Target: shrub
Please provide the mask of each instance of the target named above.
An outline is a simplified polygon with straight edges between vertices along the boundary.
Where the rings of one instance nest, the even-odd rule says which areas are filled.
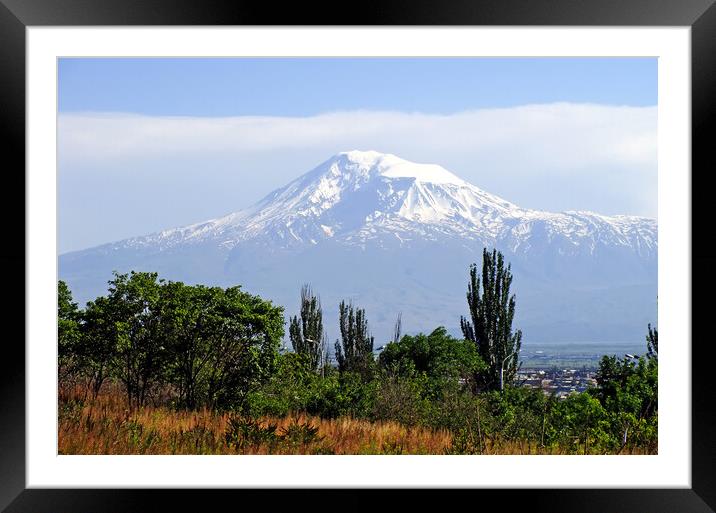
[[[413,378],[387,375],[382,377],[378,383],[371,416],[373,420],[393,420],[409,426],[413,426],[423,422],[430,407],[429,401],[424,396],[426,391],[428,379],[424,375]]]
[[[609,415],[597,399],[586,393],[577,393],[569,396],[565,399],[557,403],[553,409],[550,421],[549,436],[550,441],[557,443],[571,452],[579,454],[601,453],[608,452],[614,449],[616,440],[610,432],[611,425]]]
[[[270,450],[275,448],[279,441],[279,438],[276,432],[277,428],[277,424],[270,424],[266,426],[262,426],[259,422],[253,419],[233,415],[229,417],[224,437],[226,445],[240,451],[249,448],[264,445],[268,446]]]
[[[282,429],[281,437],[284,442],[290,446],[294,447],[304,445],[308,445],[317,442],[319,442],[324,438],[318,435],[319,428],[307,422],[300,423],[295,421]]]
[[[317,385],[313,389],[306,408],[307,413],[325,418],[336,418],[340,416],[348,416],[358,418],[369,418],[372,412],[377,390],[377,381],[364,381],[362,374],[350,372],[344,372],[339,375],[332,374],[318,381]]]

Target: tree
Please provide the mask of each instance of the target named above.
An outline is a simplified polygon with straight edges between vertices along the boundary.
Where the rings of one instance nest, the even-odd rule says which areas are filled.
[[[396,343],[400,341],[402,332],[402,312],[399,312],[395,323],[394,328],[393,336],[391,340],[392,343]]]
[[[503,255],[495,250],[491,253],[484,249],[481,280],[475,263],[470,266],[470,280],[468,286],[467,299],[471,321],[461,316],[461,326],[464,337],[476,344],[479,354],[487,365],[487,370],[482,376],[482,385],[489,390],[504,390],[505,385],[514,381],[519,367],[518,361],[522,335],[520,329],[513,333],[512,326],[515,310],[515,295],[510,296],[510,287],[512,282],[511,265],[505,268]],[[483,284],[480,292],[480,280]]]
[[[215,408],[243,407],[247,394],[259,384],[263,383],[275,368],[280,341],[284,334],[283,308],[274,306],[268,301],[241,291],[239,286],[223,289],[219,287],[189,286],[179,282],[166,282],[155,273],[133,272],[126,274],[114,273],[114,279],[109,282],[108,294],[89,302],[80,316],[80,337],[73,349],[90,381],[96,395],[105,379],[111,377],[123,383],[129,407],[142,406],[156,392],[170,392],[177,395],[177,404],[189,408],[204,406]],[[65,292],[59,310],[73,311]]]
[[[82,315],[81,336],[75,353],[79,360],[83,373],[88,377],[90,386],[95,397],[97,396],[105,380],[117,372],[117,332],[118,324],[115,304],[109,301],[108,297],[98,297],[93,301],[89,301]]]
[[[365,378],[369,375],[373,361],[373,355],[374,337],[368,333],[368,325],[365,314],[365,310],[355,308],[352,303],[347,304],[342,300],[339,306],[339,318],[341,338],[341,343],[337,340],[335,344],[336,359],[337,359],[340,372],[357,372]]]
[[[299,354],[304,356],[310,369],[316,371],[324,364],[324,336],[322,311],[320,300],[313,293],[310,287],[307,283],[301,290],[301,302],[300,319],[296,316],[290,318],[289,335],[294,351]]]
[[[58,283],[58,354],[59,374],[61,379],[73,373],[77,370],[80,363],[77,358],[77,352],[80,339],[80,325],[81,313],[78,308],[77,303],[73,302],[71,292],[66,283],[60,280]]]
[[[169,354],[168,359],[167,379],[175,388],[178,394],[178,404],[191,410],[207,400],[207,371],[212,359],[213,350],[211,342],[211,334],[208,329],[212,324],[212,313],[217,299],[223,291],[219,287],[188,286],[180,282],[168,282],[161,290],[160,314],[162,321],[162,336]]]
[[[438,327],[431,333],[427,335],[421,333],[415,336],[405,335],[399,341],[388,344],[381,353],[378,359],[380,366],[390,372],[406,377],[423,374],[428,378],[436,382],[459,381],[467,382],[477,373],[484,369],[484,365],[481,360],[473,343],[468,341],[457,339],[449,335],[444,327]]]
[[[613,442],[613,438],[609,432],[611,425],[608,412],[597,399],[586,393],[577,393],[569,396],[563,400],[556,403],[552,411],[550,429],[552,438],[560,442],[562,446],[570,447],[574,453],[589,454],[593,452],[603,452],[609,449]]]
[[[597,387],[589,392],[600,401],[605,410],[611,415],[615,439],[619,439],[620,453],[630,442],[643,447],[656,448],[657,442],[658,402],[658,382],[657,331],[649,326],[646,338],[648,350],[647,356],[636,359],[630,357],[602,356],[596,376]]]
[[[158,280],[158,273],[140,272],[133,271],[129,274],[114,273],[115,278],[109,282],[109,293],[104,304],[109,322],[110,336],[115,345],[116,365],[116,374],[125,386],[129,406],[143,406],[154,388],[162,381],[162,374],[165,370],[167,352],[162,335],[160,308],[160,288],[164,280]]]
[[[280,342],[284,335],[283,307],[275,306],[269,301],[242,291],[239,286],[224,289],[217,289],[204,329],[211,348],[211,355],[207,370],[207,405],[211,408],[245,408],[248,394],[259,385],[266,382],[277,366]]]
[[[658,359],[658,331],[656,328],[652,328],[650,323],[648,326],[648,333],[646,337],[647,345],[647,358],[652,359]]]

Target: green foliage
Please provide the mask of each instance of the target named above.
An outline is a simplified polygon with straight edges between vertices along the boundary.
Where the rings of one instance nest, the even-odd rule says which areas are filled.
[[[348,372],[340,373],[333,371],[324,376],[318,375],[306,366],[305,355],[289,353],[280,356],[276,371],[266,384],[254,390],[248,397],[248,413],[255,417],[266,415],[275,416],[287,416],[294,413],[304,412],[326,418],[336,418],[340,416],[347,416],[361,418],[369,418],[372,411],[379,383],[373,380],[367,381],[358,373]]]
[[[284,442],[285,443],[293,447],[310,444],[321,441],[324,438],[318,435],[319,428],[307,422],[300,423],[296,420],[281,430],[281,436]]]
[[[72,299],[72,295],[66,283],[60,280],[58,283],[58,365],[61,375],[65,378],[79,370],[80,363],[76,357],[80,340],[80,312],[77,305]]]
[[[317,389],[317,393],[312,396],[307,407],[307,412],[327,418],[336,418],[340,416],[348,416],[358,418],[369,418],[375,400],[377,381],[366,381],[361,374],[346,371],[338,375],[332,375]]]
[[[263,426],[257,420],[247,417],[232,415],[228,420],[224,436],[227,445],[239,451],[252,447],[257,447],[263,445],[267,445],[270,449],[274,449],[280,441],[276,424],[270,424]]]
[[[119,360],[118,360],[117,341],[120,335],[119,311],[117,312],[116,304],[107,297],[99,297],[95,300],[88,302],[85,309],[81,314],[81,334],[80,339],[75,349],[74,355],[78,360],[85,375],[89,378],[94,394],[97,395],[103,383],[110,377],[118,377]]]
[[[169,348],[168,382],[178,390],[178,404],[192,409],[200,404],[218,408],[242,407],[248,392],[271,377],[277,363],[278,349],[283,332],[282,310],[256,296],[241,291],[239,287],[224,289],[217,287],[189,286],[176,282],[165,285],[162,290],[161,310],[163,326],[163,337]]]
[[[515,310],[515,295],[510,296],[510,288],[512,280],[510,265],[505,268],[503,255],[495,250],[491,253],[483,249],[482,292],[480,290],[480,280],[475,263],[471,265],[467,296],[470,318],[461,317],[461,326],[465,339],[472,341],[477,347],[479,354],[487,366],[487,370],[481,376],[482,386],[488,390],[502,390],[515,379],[519,366],[518,361],[522,335],[521,331],[512,332],[512,326]]]
[[[655,326],[653,329],[649,323],[648,325],[648,332],[646,337],[647,343],[647,358],[652,359],[658,359],[658,331]]]
[[[609,415],[598,400],[589,394],[583,393],[571,395],[564,400],[556,403],[552,413],[549,436],[551,440],[572,449],[573,453],[584,454],[607,452],[613,445],[613,438],[610,434],[610,428]]]
[[[305,411],[320,385],[320,377],[309,368],[307,354],[288,353],[278,356],[276,369],[264,385],[252,391],[248,397],[248,413],[255,417],[266,415],[279,417],[286,416],[294,412]]]
[[[144,405],[161,388],[170,387],[177,392],[176,403],[182,407],[241,408],[249,391],[266,381],[273,373],[278,357],[278,348],[284,332],[283,309],[234,287],[223,289],[218,287],[188,286],[180,282],[167,282],[158,279],[157,273],[132,272],[128,274],[115,273],[109,284],[108,294],[88,303],[84,311],[74,313],[69,292],[64,285],[60,285],[59,303],[62,356],[79,361],[82,371],[90,378],[95,394],[108,377],[116,378],[124,385],[129,406]],[[77,322],[78,330],[77,340],[69,338],[62,322]]]
[[[642,446],[656,451],[658,443],[657,439],[658,429],[658,359],[640,357],[637,362],[626,358],[620,359],[606,356],[602,358],[597,376],[598,388],[591,393],[611,416],[611,433],[614,439],[614,444],[621,451],[630,446]]]
[[[162,335],[168,349],[168,367],[166,376],[167,382],[174,387],[178,395],[176,401],[178,405],[188,408],[195,408],[200,404],[208,402],[208,381],[209,369],[215,358],[214,348],[211,334],[213,330],[211,326],[219,326],[221,321],[214,310],[218,299],[223,291],[217,288],[209,288],[201,286],[192,287],[179,282],[169,282],[162,289],[161,313],[163,326]]]
[[[320,301],[313,293],[309,285],[304,285],[301,290],[301,306],[300,319],[295,316],[290,319],[289,333],[294,351],[299,354],[305,355],[308,367],[314,371],[319,370],[324,361],[325,347],[322,312]]]
[[[529,441],[539,445],[544,445],[546,437],[545,431],[549,420],[549,416],[557,401],[553,398],[545,396],[540,390],[509,386],[501,394],[496,391],[485,393],[487,414],[483,429],[487,435],[511,441],[522,440]]]
[[[377,381],[365,381],[361,375],[353,372],[345,372],[340,374],[332,373],[316,381],[310,391],[307,401],[305,411],[310,414],[320,416],[324,418],[336,418],[342,416],[346,416],[358,418],[369,418],[375,401]]]
[[[306,422],[302,423],[295,421],[279,431],[276,424],[270,423],[265,426],[253,418],[233,415],[229,417],[224,436],[225,443],[239,452],[253,448],[268,447],[269,452],[275,452],[280,446],[294,448],[317,443],[323,440],[318,434],[318,428]]]
[[[435,393],[449,381],[465,384],[471,384],[477,375],[483,372],[486,368],[477,351],[476,346],[472,342],[456,339],[448,334],[444,327],[439,327],[428,335],[420,334],[413,336],[404,336],[397,342],[389,343],[381,353],[378,360],[380,367],[391,374],[403,377],[409,377],[423,375],[429,379]]]
[[[144,405],[154,387],[162,381],[167,351],[163,342],[160,311],[160,289],[162,282],[158,280],[157,273],[133,272],[129,274],[115,274],[115,278],[109,282],[109,292],[103,313],[106,321],[112,328],[112,335],[111,339],[114,343],[114,369],[120,380],[124,383],[129,404],[135,406]]]
[[[336,358],[340,372],[354,372],[359,374],[365,379],[369,379],[373,370],[374,362],[373,354],[374,338],[369,334],[367,321],[364,309],[356,309],[352,303],[347,304],[342,300],[339,306],[339,318],[341,338],[341,344],[336,340],[335,347]]]
[[[615,356],[610,356],[604,355],[600,361],[599,368],[595,377],[597,384],[597,388],[593,393],[603,405],[609,403],[616,399],[619,390],[623,388],[634,371],[635,365],[634,361],[626,358],[620,359]]]
[[[449,452],[460,454],[480,454],[488,451],[488,444],[492,447],[507,443],[523,443],[530,447],[545,447],[548,441],[546,430],[549,425],[551,412],[556,400],[546,396],[538,390],[514,387],[507,387],[502,393],[495,391],[474,395],[462,391],[449,393],[445,395],[433,417],[434,426],[450,429],[453,433],[453,445]]]
[[[388,375],[383,376],[377,382],[376,393],[371,414],[371,420],[393,420],[408,426],[414,426],[422,423],[430,409],[430,401],[428,397],[429,379],[424,373],[415,377]]]
[[[499,255],[485,253],[482,295],[476,269],[472,267],[468,298],[473,322],[461,319],[465,340],[455,339],[442,326],[427,334],[400,336],[400,320],[396,323],[395,338],[374,362],[365,311],[340,303],[341,343],[336,343],[338,368],[318,364],[316,354],[308,343],[323,330],[320,305],[307,286],[303,288],[301,318],[294,317],[289,328],[296,353],[279,354],[278,348],[284,333],[283,309],[237,288],[205,287],[161,280],[156,273],[114,274],[107,295],[88,302],[85,309],[78,309],[66,284],[58,282],[58,329],[60,380],[66,380],[71,373],[87,378],[95,395],[106,379],[123,384],[130,406],[140,406],[157,399],[159,390],[178,407],[193,409],[204,407],[232,411],[223,439],[241,453],[259,447],[273,451],[328,453],[334,449],[323,443],[316,427],[295,421],[282,430],[253,419],[265,416],[288,417],[303,413],[328,418],[348,417],[449,430],[452,434],[451,454],[493,454],[508,446],[511,451],[598,454],[630,451],[654,453],[658,450],[658,384],[657,331],[648,325],[647,356],[637,359],[606,356],[600,361],[596,388],[561,399],[511,384],[520,344],[519,332],[510,334],[515,297],[509,298],[510,276]],[[157,434],[129,422],[121,428],[138,452],[151,452]],[[213,450],[217,441],[206,427],[198,426],[180,434],[178,446],[189,440],[199,452]],[[94,424],[97,420],[82,415],[82,402],[66,403],[60,409],[60,416]],[[384,440],[369,450],[398,455],[405,449],[399,441]],[[498,375],[505,370],[502,387]],[[494,366],[501,360],[510,365]]]
[[[211,352],[212,356],[208,369],[207,406],[215,408],[242,408],[249,391],[269,379],[275,369],[278,359],[278,349],[284,333],[283,308],[274,306],[269,302],[240,290],[240,287],[230,287],[219,293],[212,310],[213,314],[208,330],[212,348]]]

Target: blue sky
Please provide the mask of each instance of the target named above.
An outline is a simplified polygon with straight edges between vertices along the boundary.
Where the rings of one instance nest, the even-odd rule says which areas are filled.
[[[391,110],[446,114],[480,108],[508,107],[533,103],[569,102],[640,106],[655,105],[657,101],[657,59],[574,58],[488,59],[464,58],[306,59],[266,58],[246,59],[105,59],[61,59],[59,66],[59,108],[61,112],[127,112],[151,115],[215,116],[260,115],[283,116],[306,116],[335,110]]]
[[[376,149],[416,161],[438,163],[479,187],[525,207],[549,210],[591,210],[606,214],[656,215],[656,138],[657,60],[637,58],[543,58],[189,59],[72,59],[59,60],[58,179],[59,253],[216,217],[249,205],[338,152],[353,149]]]

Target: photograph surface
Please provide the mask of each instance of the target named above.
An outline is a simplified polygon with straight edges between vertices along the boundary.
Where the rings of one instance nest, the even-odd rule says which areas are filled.
[[[657,58],[297,58],[61,58],[58,62],[57,162],[58,282],[58,453],[63,454],[433,454],[624,454],[658,453],[657,184]]]

